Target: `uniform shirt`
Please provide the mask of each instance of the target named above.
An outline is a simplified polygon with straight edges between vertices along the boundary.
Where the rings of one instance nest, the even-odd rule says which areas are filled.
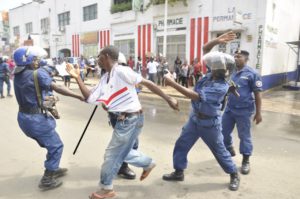
[[[234,81],[237,86],[237,91],[239,92],[240,96],[241,97],[237,97],[231,93],[229,94],[227,107],[226,111],[230,110],[237,113],[238,114],[249,113],[253,113],[255,108],[255,101],[253,92],[260,91],[262,91],[262,81],[260,76],[255,70],[248,66],[243,67],[240,71],[236,71],[231,75],[231,79]]]
[[[192,99],[192,103],[193,111],[196,113],[200,113],[213,117],[220,116],[221,112],[222,102],[228,90],[229,86],[225,80],[212,80],[212,77],[210,73],[203,78],[199,81],[197,83],[194,89],[199,95],[200,99],[196,101]]]
[[[148,62],[147,66],[147,70],[148,69],[150,74],[157,73],[157,71],[158,63],[154,61],[152,62]]]
[[[19,106],[30,108],[34,107],[38,107],[37,95],[36,92],[34,83],[33,70],[27,69],[24,70],[24,71],[20,73],[15,75],[14,81],[14,85],[15,95]],[[49,74],[45,69],[39,68],[37,73],[38,81],[40,88],[42,96],[42,100],[47,92],[45,92],[51,90],[51,86],[52,78]]]
[[[87,100],[88,103],[97,104],[101,103],[105,105],[109,112],[135,112],[140,111],[141,107],[135,87],[135,85],[142,81],[142,76],[133,71],[131,68],[122,66],[115,64],[112,69],[110,73],[105,73],[97,86],[93,88],[89,97]]]
[[[0,78],[2,78],[6,76],[7,75],[9,75],[7,74],[11,71],[9,71],[9,67],[8,64],[4,63],[3,63],[1,64],[0,65]]]

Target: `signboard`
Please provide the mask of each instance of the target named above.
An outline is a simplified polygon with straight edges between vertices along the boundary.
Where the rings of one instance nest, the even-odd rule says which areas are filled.
[[[24,40],[24,46],[33,46],[34,42],[31,38],[30,40]]]
[[[89,32],[81,34],[80,39],[81,44],[97,44],[98,42],[98,32]]]
[[[249,20],[252,19],[252,13],[250,12],[243,12],[239,10],[238,11],[236,7],[229,7],[227,10],[227,14],[223,15],[215,16],[212,18],[213,22],[223,22],[232,21],[236,23],[243,24],[241,23],[245,20]]]
[[[168,16],[167,23],[167,28],[169,29],[186,28],[187,26],[187,21],[186,16]],[[158,30],[163,30],[164,28],[164,18],[158,18],[160,19],[155,19],[155,23],[157,31]]]

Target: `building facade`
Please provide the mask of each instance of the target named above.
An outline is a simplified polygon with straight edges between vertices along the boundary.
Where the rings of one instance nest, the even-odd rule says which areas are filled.
[[[300,17],[296,8],[300,8],[300,2],[296,0],[288,0],[284,1],[276,0],[187,0],[187,7],[180,2],[168,7],[167,36],[167,56],[168,62],[171,68],[177,55],[190,63],[196,58],[201,59],[203,43],[231,29],[237,33],[237,39],[229,44],[218,46],[214,49],[232,54],[238,48],[244,49],[250,52],[249,65],[255,68],[263,77],[264,89],[268,89],[281,83],[287,79],[295,79],[297,66],[296,61],[297,55],[288,49],[286,42],[299,40]],[[21,45],[28,39],[29,34],[35,45],[40,45],[48,51],[51,57],[64,56],[96,56],[100,49],[109,44],[116,45],[127,57],[132,56],[136,61],[139,56],[145,64],[147,54],[152,54],[156,55],[163,54],[164,24],[164,5],[151,5],[147,10],[133,9],[131,7],[126,11],[119,12],[114,9],[120,4],[133,4],[134,9],[140,2],[144,2],[144,9],[150,0],[139,1],[119,0],[35,0],[37,1],[9,10],[11,38],[9,42]]]
[[[9,27],[9,23],[8,12],[6,11],[0,11],[1,15],[0,16],[0,56],[9,54],[10,52],[11,54],[9,43],[9,37],[10,39],[9,32],[10,34]]]

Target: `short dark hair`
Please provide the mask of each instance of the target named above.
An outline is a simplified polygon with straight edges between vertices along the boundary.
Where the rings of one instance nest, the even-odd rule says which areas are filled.
[[[243,55],[247,57],[250,55],[248,51],[244,50],[238,50],[234,52],[236,53],[234,54],[239,54]]]
[[[118,61],[119,51],[115,46],[109,45],[111,46],[107,46],[102,49],[99,54],[99,56],[102,55],[108,55],[112,60],[117,61]]]

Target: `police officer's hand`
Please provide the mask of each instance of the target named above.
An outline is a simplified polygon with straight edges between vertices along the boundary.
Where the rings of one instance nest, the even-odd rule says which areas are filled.
[[[227,32],[221,35],[217,38],[218,42],[219,43],[223,44],[233,40],[236,39],[236,34],[232,31],[228,31],[230,32]]]
[[[167,101],[170,107],[175,110],[179,111],[179,107],[178,102],[175,98],[170,97]]]
[[[80,72],[79,68],[75,68],[72,64],[68,63],[66,65],[66,70],[72,77],[77,78],[80,76]]]
[[[256,124],[258,124],[262,122],[262,118],[261,113],[256,113],[253,120]]]

